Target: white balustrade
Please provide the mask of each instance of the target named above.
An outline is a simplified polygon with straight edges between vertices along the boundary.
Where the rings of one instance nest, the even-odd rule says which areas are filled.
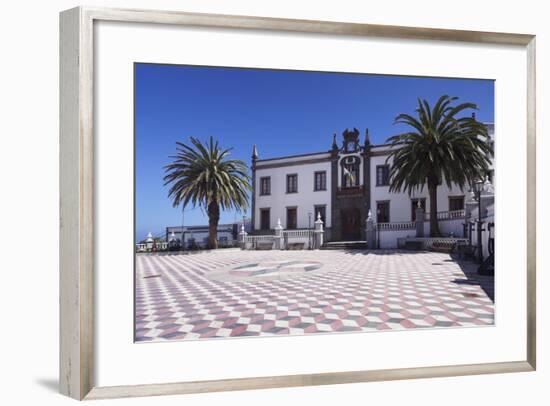
[[[415,229],[417,223],[413,222],[390,222],[388,223],[377,223],[376,226],[377,230],[382,231],[404,230]]]
[[[446,211],[442,211],[437,213],[437,217],[438,221],[444,221],[449,220],[460,219],[465,218],[465,211],[466,210],[462,209],[460,210]],[[425,220],[426,222],[430,221],[430,214],[428,211],[425,215]]]

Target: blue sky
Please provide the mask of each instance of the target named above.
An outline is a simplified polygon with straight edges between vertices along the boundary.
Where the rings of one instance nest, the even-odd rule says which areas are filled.
[[[460,97],[458,101],[468,101],[478,104],[477,118],[481,121],[494,121],[494,82],[489,80],[453,79],[359,74],[209,67],[152,64],[135,64],[136,239],[140,240],[150,231],[155,235],[163,235],[165,226],[182,225],[182,209],[173,207],[167,196],[168,187],[163,186],[164,166],[170,161],[169,156],[174,154],[176,141],[188,142],[190,136],[205,140],[211,136],[218,138],[223,147],[233,147],[233,157],[249,163],[253,144],[256,144],[261,158],[325,151],[331,147],[333,133],[340,135],[343,129],[357,127],[363,137],[365,128],[369,129],[371,143],[381,144],[390,136],[405,129],[392,123],[399,113],[414,113],[418,97],[425,98],[432,104],[443,94]],[[207,218],[201,209],[188,207],[185,213],[185,225],[207,224]],[[242,217],[242,213],[224,212],[221,216],[221,222],[231,222]]]

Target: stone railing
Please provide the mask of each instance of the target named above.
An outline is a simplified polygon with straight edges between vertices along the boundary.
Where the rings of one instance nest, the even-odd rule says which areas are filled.
[[[306,229],[302,229],[298,230],[282,230],[283,244],[284,249],[309,249],[313,247],[314,243],[314,230]]]
[[[376,229],[379,231],[389,231],[406,230],[415,229],[417,223],[413,222],[389,222],[387,223],[376,223]]]
[[[315,230],[305,229],[302,229],[298,230],[284,230],[282,235],[286,238],[309,238],[313,235],[314,231]]]
[[[275,241],[275,235],[247,235],[244,237],[245,241],[244,248],[247,249],[273,249]]]
[[[274,235],[247,235],[246,238],[246,242],[251,242],[249,243],[256,242],[266,242],[273,241],[274,237]]]
[[[437,213],[437,217],[438,221],[452,220],[465,218],[465,211],[466,210],[462,209],[461,210],[445,211],[439,212]],[[425,221],[429,221],[430,213],[428,212],[426,213],[425,214]]]
[[[255,249],[274,249],[278,250],[293,249],[319,249],[323,244],[323,223],[319,215],[314,224],[314,229],[284,230],[279,219],[273,234],[265,235],[249,235],[242,226],[239,238],[241,248],[246,250]]]

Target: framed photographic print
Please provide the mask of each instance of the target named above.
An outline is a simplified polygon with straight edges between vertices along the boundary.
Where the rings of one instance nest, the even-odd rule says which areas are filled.
[[[491,373],[531,371],[536,368],[535,265],[535,36],[529,35],[155,11],[78,8],[61,13],[60,73],[61,77],[61,224],[60,239],[61,341],[60,384],[62,393],[78,399],[87,399],[345,383]]]

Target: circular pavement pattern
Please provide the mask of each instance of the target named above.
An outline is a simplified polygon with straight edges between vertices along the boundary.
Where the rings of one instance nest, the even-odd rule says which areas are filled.
[[[324,264],[322,262],[309,260],[262,260],[254,262],[250,262],[243,264],[234,265],[223,269],[210,272],[207,275],[208,279],[229,281],[232,280],[255,280],[278,279],[305,275],[315,271],[320,271]]]

